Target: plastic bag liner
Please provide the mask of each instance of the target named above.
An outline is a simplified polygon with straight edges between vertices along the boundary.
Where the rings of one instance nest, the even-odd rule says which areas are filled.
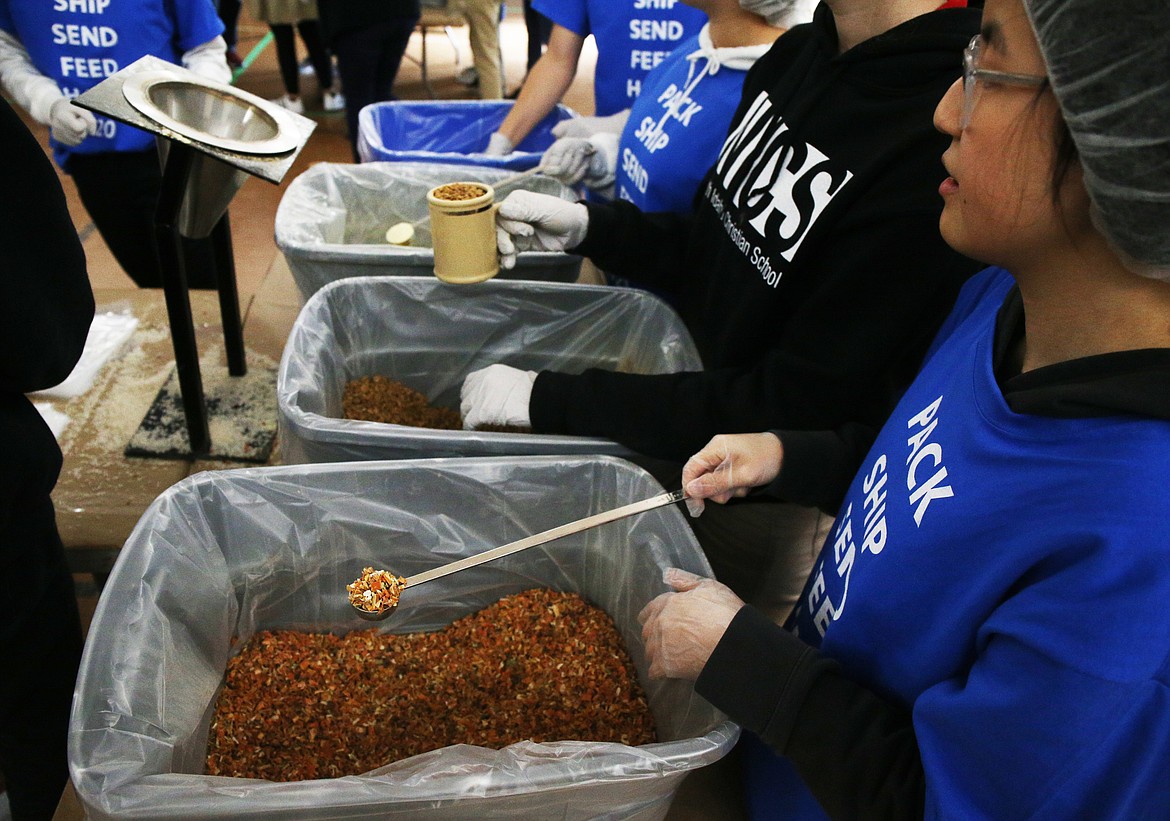
[[[385,241],[386,229],[399,222],[416,222],[427,216],[426,192],[435,186],[454,181],[475,181],[493,184],[515,173],[498,168],[427,163],[389,163],[347,164],[318,163],[294,179],[284,193],[275,217],[275,237],[301,293],[306,299],[322,286],[343,277],[380,275],[433,276],[434,260],[429,222],[417,228],[412,247],[392,246]],[[559,252],[531,252],[518,253],[516,268],[498,272],[502,278],[573,282],[578,276],[582,258]],[[554,195],[574,203],[578,198],[573,190],[554,179],[537,175],[497,189],[497,201],[518,188]]]
[[[363,107],[359,114],[357,148],[362,162],[380,161],[410,161],[481,165],[522,171],[537,166],[543,153],[556,140],[551,133],[552,127],[562,120],[577,116],[573,110],[561,104],[540,121],[512,153],[501,156],[483,154],[491,134],[498,129],[513,105],[513,101],[397,101],[377,103]]]
[[[211,716],[233,643],[265,629],[344,632],[372,627],[353,613],[343,588],[370,563],[408,576],[563,523],[663,492],[649,475],[620,458],[536,458],[357,463],[230,470],[195,474],[169,488],[146,510],[122,550],[95,612],[81,666],[70,724],[69,757],[72,780],[90,818],[464,818],[662,818],[684,773],[719,760],[735,743],[739,729],[681,680],[649,680],[636,613],[665,587],[661,571],[671,565],[709,576],[709,567],[677,505],[658,508],[407,590],[394,617],[377,625],[388,632],[432,632],[507,595],[538,586],[577,593],[610,614],[627,644],[654,715],[660,741],[638,747],[598,742],[523,742],[498,750],[460,744],[416,756],[358,776],[284,783],[202,775]]]
[[[431,404],[458,409],[460,389],[466,374],[498,362],[529,370],[555,370],[574,373],[593,367],[647,374],[701,369],[701,361],[690,336],[678,315],[660,299],[644,291],[606,286],[490,280],[472,285],[451,285],[432,278],[374,277],[343,279],[324,287],[305,303],[289,335],[277,380],[278,425],[282,462],[289,463],[433,457],[596,453],[632,457],[634,453],[610,439],[580,436],[443,430],[343,419],[342,396],[348,381],[377,374],[401,382],[426,395]]]

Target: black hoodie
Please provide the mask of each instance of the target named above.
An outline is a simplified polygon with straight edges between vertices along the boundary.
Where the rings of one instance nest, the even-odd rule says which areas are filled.
[[[643,214],[628,203],[589,204],[589,234],[577,249],[606,270],[671,296],[704,357],[703,372],[648,376],[592,370],[578,376],[543,371],[534,384],[530,413],[535,432],[607,436],[649,455],[682,460],[697,450],[714,434],[780,428],[821,430],[854,421],[879,426],[910,379],[964,280],[981,266],[949,250],[939,236],[941,157],[949,139],[934,130],[931,117],[939,100],[960,73],[962,50],[979,28],[979,11],[960,8],[938,10],[915,18],[840,55],[832,12],[822,3],[812,23],[786,32],[749,73],[722,155],[701,184],[692,215]]]

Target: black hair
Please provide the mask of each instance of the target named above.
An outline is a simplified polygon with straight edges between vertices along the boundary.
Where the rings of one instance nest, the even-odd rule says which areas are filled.
[[[1055,150],[1051,183],[1051,191],[1054,201],[1058,200],[1059,192],[1068,173],[1073,165],[1079,159],[1079,153],[1067,124],[1062,117],[1058,120],[1054,144]]]

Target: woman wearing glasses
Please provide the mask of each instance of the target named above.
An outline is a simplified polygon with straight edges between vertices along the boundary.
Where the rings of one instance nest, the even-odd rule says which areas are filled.
[[[942,235],[956,250],[995,265],[969,281],[913,383],[840,494],[838,518],[785,632],[715,582],[668,571],[674,591],[652,601],[642,614],[651,675],[696,679],[696,690],[780,752],[829,817],[1031,818],[1170,818],[1170,607],[1170,286],[1170,79],[1170,6],[1134,0],[986,0],[981,36],[967,49],[963,75],[938,105],[935,124],[952,139],[944,155]],[[781,432],[714,439],[683,472],[690,494],[721,501],[769,481],[775,493],[819,487],[823,505],[833,498],[832,471],[808,466],[846,463],[848,437]]]

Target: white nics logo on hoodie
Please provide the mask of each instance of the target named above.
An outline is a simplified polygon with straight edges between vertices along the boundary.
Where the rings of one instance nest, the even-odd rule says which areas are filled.
[[[731,205],[747,217],[747,223],[766,240],[765,246],[774,254],[777,250],[784,260],[791,262],[811,228],[833,198],[853,176],[852,172],[833,169],[828,156],[811,144],[793,140],[782,117],[775,112],[766,92],[761,92],[725,142],[716,164],[716,175],[729,196]]]

